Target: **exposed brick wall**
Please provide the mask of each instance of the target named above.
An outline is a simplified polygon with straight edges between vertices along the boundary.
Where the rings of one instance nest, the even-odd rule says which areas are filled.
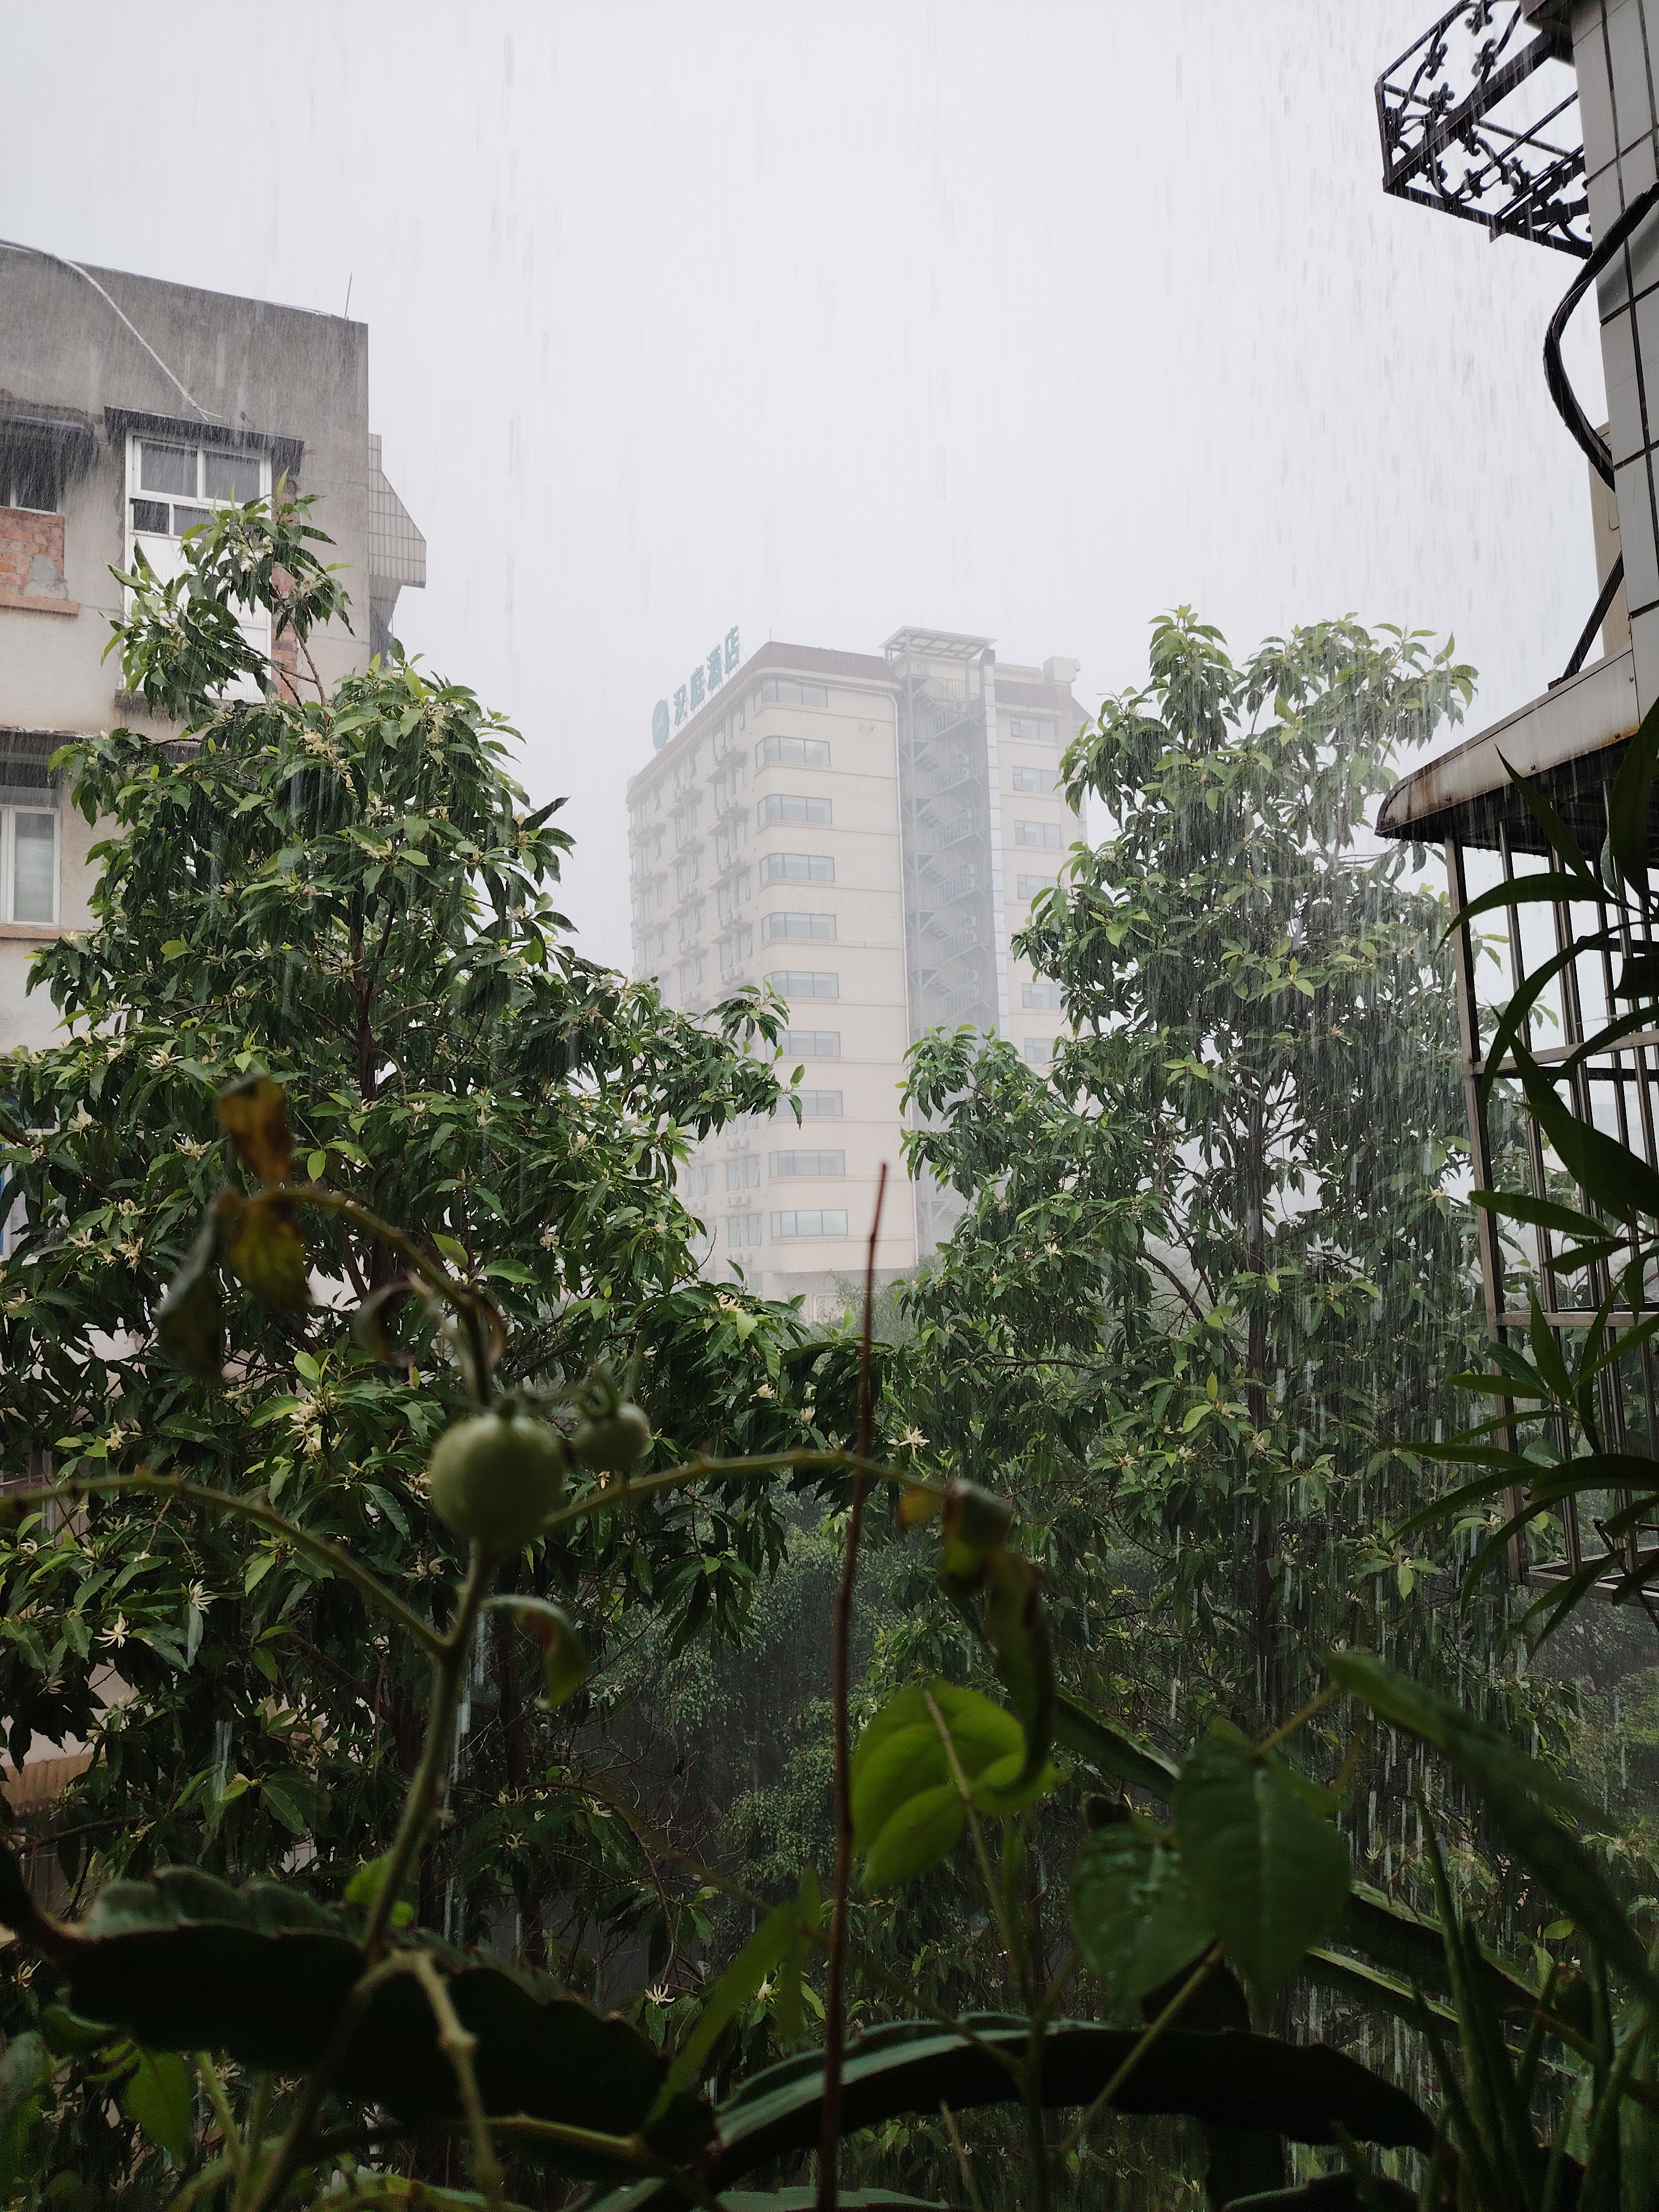
[[[68,597],[64,579],[64,523],[61,515],[0,507],[0,593],[61,599]]]

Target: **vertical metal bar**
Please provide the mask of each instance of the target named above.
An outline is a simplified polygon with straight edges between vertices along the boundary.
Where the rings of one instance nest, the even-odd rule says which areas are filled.
[[[1459,919],[1455,937],[1455,985],[1472,1167],[1477,1188],[1492,1188],[1493,1178],[1489,1134],[1480,1095],[1481,1064],[1474,941],[1470,925]],[[1489,1334],[1496,1340],[1507,1340],[1498,1316],[1505,1310],[1503,1254],[1498,1217],[1487,1208],[1474,1208]],[[1449,837],[1444,847],[1446,869],[1454,914],[1460,918],[1469,902],[1462,845],[1455,837]],[[1524,1533],[1518,1529],[1508,1542],[1508,1564],[1511,1578],[1520,1583],[1528,1580]],[[1506,1516],[1512,1518],[1520,1508],[1520,1492],[1512,1487],[1507,1493]],[[1515,1449],[1514,1429],[1504,1428],[1505,1447]]]

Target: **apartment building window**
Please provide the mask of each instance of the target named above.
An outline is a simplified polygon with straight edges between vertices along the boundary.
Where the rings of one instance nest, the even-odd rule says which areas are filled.
[[[763,885],[776,881],[832,883],[835,879],[835,863],[832,856],[793,853],[772,853],[763,857],[760,865],[760,880]]]
[[[830,798],[775,793],[760,799],[757,819],[762,827],[775,823],[830,827],[833,817]]]
[[[769,1174],[775,1179],[799,1177],[836,1177],[845,1175],[845,1152],[842,1150],[790,1150],[772,1152],[769,1158]]]
[[[1010,732],[1013,738],[1052,744],[1057,740],[1057,724],[1054,719],[1015,716],[1011,718]]]
[[[842,1209],[797,1209],[775,1212],[771,1218],[771,1233],[774,1239],[817,1237],[839,1237],[847,1236],[848,1212]]]
[[[127,557],[131,568],[140,550],[157,579],[167,583],[184,572],[184,534],[210,521],[216,509],[270,497],[271,465],[268,456],[237,449],[130,435],[127,441]],[[245,641],[256,653],[268,656],[271,648],[271,621],[266,610],[245,605],[238,609],[237,623]],[[258,699],[263,693],[258,680],[244,675],[224,688],[230,697]]]
[[[679,989],[683,997],[703,983],[707,973],[707,954],[700,951],[678,963],[678,975]]]
[[[713,1164],[708,1162],[691,1162],[682,1167],[679,1176],[679,1190],[683,1200],[693,1200],[710,1194],[713,1188]]]
[[[1048,795],[1054,792],[1056,781],[1055,772],[1048,768],[1016,765],[1012,769],[1012,789],[1017,793]]]
[[[699,828],[701,820],[701,800],[694,800],[690,805],[675,814],[674,820],[676,850],[683,850]]]
[[[698,847],[690,854],[677,861],[675,869],[676,896],[684,899],[701,876],[702,848]]]
[[[717,830],[715,838],[716,864],[722,869],[729,866],[749,841],[750,830],[750,819],[746,811]]]
[[[679,950],[685,951],[703,929],[706,917],[706,901],[699,898],[685,908],[678,917],[678,930]]]
[[[712,788],[716,815],[725,812],[744,787],[748,780],[748,768],[745,761],[739,760],[714,779]]]
[[[831,914],[789,911],[769,913],[762,921],[762,943],[781,939],[834,940],[836,936],[836,917]]]
[[[179,538],[188,531],[210,521],[215,507],[245,504],[270,496],[271,465],[265,456],[236,450],[136,438],[130,441],[129,476],[131,530],[136,536]]]
[[[1061,830],[1059,823],[1024,820],[1016,820],[1015,826],[1015,846],[1059,849],[1061,844]]]
[[[746,927],[720,940],[719,949],[722,981],[731,981],[753,952],[753,930]]]
[[[1061,1008],[1064,1003],[1062,987],[1059,982],[1045,979],[1022,983],[1022,1007],[1026,1010],[1051,1010]]]
[[[53,927],[58,919],[58,819],[56,811],[18,807],[0,808],[0,911],[10,923]]]
[[[63,460],[60,448],[29,425],[0,422],[0,507],[48,514],[58,514],[62,506]]]
[[[757,768],[776,764],[826,769],[831,766],[830,744],[826,740],[780,735],[763,738],[756,744]]]
[[[1018,901],[1029,902],[1055,887],[1057,878],[1048,875],[1019,873],[1015,879]]]
[[[739,908],[749,902],[752,892],[750,872],[745,869],[718,885],[717,903],[721,926],[729,926]]]
[[[834,972],[785,969],[769,972],[766,979],[768,984],[781,995],[789,999],[839,999],[839,975]]]
[[[744,1154],[727,1158],[725,1163],[726,1187],[728,1193],[757,1188],[760,1182],[760,1162],[757,1155]]]
[[[757,1214],[728,1213],[726,1218],[727,1244],[735,1249],[759,1246],[763,1241],[763,1217]]]
[[[1057,1040],[1029,1037],[1024,1042],[1023,1053],[1025,1062],[1033,1067],[1046,1068],[1052,1063]]]
[[[803,1061],[839,1059],[842,1052],[841,1033],[836,1031],[790,1028],[781,1032],[780,1048],[784,1056]]]
[[[811,1118],[841,1118],[843,1111],[843,1093],[838,1090],[815,1089],[800,1091],[798,1094],[802,1120]]]
[[[797,678],[780,677],[765,678],[757,691],[754,702],[756,707],[771,703],[799,704],[816,708],[828,708],[827,687]]]

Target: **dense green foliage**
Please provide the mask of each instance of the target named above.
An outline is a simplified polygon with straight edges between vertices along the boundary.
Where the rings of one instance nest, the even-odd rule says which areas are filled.
[[[1320,1644],[1361,1632],[1427,1665],[1463,1662],[1444,1548],[1401,1547],[1391,1533],[1415,1497],[1421,1464],[1409,1447],[1446,1417],[1445,1376],[1467,1364],[1481,1335],[1473,1235],[1454,1190],[1468,1155],[1443,900],[1413,875],[1411,851],[1370,840],[1366,813],[1393,778],[1396,755],[1461,716],[1473,673],[1419,636],[1334,623],[1291,633],[1235,665],[1217,633],[1183,612],[1154,625],[1148,685],[1109,699],[1066,757],[1067,791],[1104,807],[1107,834],[1075,850],[1060,884],[1036,902],[1018,949],[1062,988],[1067,1026],[1046,1080],[1007,1047],[940,1033],[912,1055],[913,1157],[964,1196],[969,1210],[939,1259],[902,1296],[915,1332],[903,1412],[950,1466],[996,1466],[1015,1485],[1025,1522],[1042,1528],[1068,1649],[1147,1726],[1182,1723],[1218,1704],[1243,1719],[1283,1717],[1310,1689]]]
[[[251,654],[233,602],[260,599],[296,642],[340,603],[300,513],[243,511],[195,536],[179,583],[131,577],[125,674],[185,735],[163,750],[119,732],[65,755],[82,805],[112,822],[94,934],[44,957],[69,1041],[11,1064],[2,1135],[21,1218],[0,1278],[6,1463],[36,1481],[10,1502],[1,1703],[13,1745],[78,1729],[94,1756],[61,1824],[64,1869],[101,1883],[88,1911],[49,1915],[0,1850],[0,1916],[15,1932],[0,2071],[0,2200],[40,2208],[563,2203],[580,2183],[636,2212],[813,2173],[827,2212],[850,2137],[909,2180],[991,2206],[1117,2200],[1131,2117],[1164,2126],[1156,2201],[1492,2211],[1645,2206],[1659,2178],[1659,1982],[1593,1806],[1504,1731],[1360,1647],[1356,1624],[1446,1676],[1467,1638],[1392,1527],[1443,1375],[1472,1346],[1438,904],[1355,839],[1392,747],[1457,710],[1468,675],[1417,640],[1334,625],[1268,647],[1243,671],[1188,617],[1158,626],[1151,690],[1109,703],[1070,768],[1110,809],[1115,833],[1035,915],[1024,950],[1064,985],[1073,1029],[1050,1085],[962,1036],[918,1051],[915,1152],[969,1200],[939,1263],[900,1292],[895,1343],[806,1342],[793,1315],[696,1282],[672,1180],[680,1130],[775,1107],[774,1012],[741,998],[698,1027],[574,957],[548,898],[562,841],[506,777],[500,725],[397,659],[304,702]],[[1358,1879],[1352,1806],[1372,1731],[1409,1750],[1430,1922]],[[1477,1838],[1519,1878],[1534,1963],[1494,1951],[1445,1863],[1450,1776]],[[1529,1074],[1526,1102],[1567,1172],[1635,1228],[1659,1198]],[[1427,2061],[1402,2079],[1297,2033],[1296,1990],[1407,2031]],[[664,1762],[697,1720],[751,1735],[677,1797]],[[661,1832],[664,1796],[707,1830],[726,1811],[741,1879]],[[866,1493],[896,1507],[861,1620],[852,1604]],[[1570,1382],[1542,1327],[1509,1382],[1558,1401]],[[1178,1755],[1131,1733],[1172,1676]],[[632,1965],[631,2021],[584,2001]],[[848,1660],[869,1651],[871,1692],[850,1742]],[[1485,1704],[1502,1651],[1469,1639]],[[878,1394],[898,1444],[874,1460]]]
[[[256,1061],[282,1079],[303,1164],[487,1290],[511,1336],[503,1380],[551,1388],[602,1358],[640,1360],[640,1392],[667,1452],[810,1443],[793,1376],[801,1333],[792,1315],[696,1279],[691,1223],[672,1192],[680,1134],[774,1105],[775,1014],[750,994],[696,1024],[575,953],[551,899],[565,838],[548,806],[532,816],[507,767],[514,735],[465,691],[392,658],[321,694],[305,680],[245,700],[221,690],[252,656],[224,608],[251,574],[297,638],[339,601],[301,511],[230,513],[191,539],[187,575],[163,590],[137,576],[121,642],[129,684],[182,731],[174,744],[122,730],[67,747],[59,767],[80,807],[106,828],[91,933],[51,946],[34,971],[69,1024],[63,1042],[9,1063],[0,1163],[23,1218],[0,1267],[0,1450],[14,1476],[52,1456],[60,1477],[142,1467],[264,1497],[303,1527],[346,1543],[423,1614],[442,1617],[453,1543],[422,1510],[425,1456],[458,1401],[441,1332],[414,1298],[383,1309],[400,1357],[390,1369],[352,1335],[351,1309],[404,1279],[398,1256],[334,1217],[313,1226],[318,1302],[265,1306],[245,1290],[227,1304],[228,1382],[207,1393],[159,1350],[155,1310],[224,1172],[215,1095]],[[69,1730],[94,1748],[59,1822],[70,1880],[94,1846],[114,1871],[185,1859],[240,1875],[269,1869],[303,1836],[325,1887],[381,1848],[421,1742],[424,1674],[366,1612],[358,1594],[278,1537],[111,1501],[4,1547],[0,1697],[13,1755]],[[505,1648],[482,1655],[453,1855],[428,1878],[458,1935],[514,1911],[533,1939],[545,1897],[583,1912],[632,1900],[636,1854],[595,1857],[581,1799],[530,1787],[571,1733],[534,1712]],[[561,1563],[562,1590],[603,1656],[642,1602],[675,1633],[731,1635],[785,1535],[772,1496],[707,1489],[695,1504],[669,1498],[622,1540],[594,1537]]]

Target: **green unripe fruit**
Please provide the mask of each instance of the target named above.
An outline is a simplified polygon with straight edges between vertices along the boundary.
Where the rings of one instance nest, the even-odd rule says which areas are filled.
[[[491,1413],[457,1424],[442,1436],[433,1451],[428,1469],[428,1495],[433,1509],[450,1530],[495,1553],[520,1550],[535,1535],[562,1500],[567,1467],[562,1439],[547,1424],[519,1414]]]
[[[594,1473],[627,1475],[646,1454],[653,1442],[650,1425],[641,1408],[631,1402],[623,1402],[614,1413],[589,1419],[580,1424],[572,1441],[572,1450],[583,1467]]]

